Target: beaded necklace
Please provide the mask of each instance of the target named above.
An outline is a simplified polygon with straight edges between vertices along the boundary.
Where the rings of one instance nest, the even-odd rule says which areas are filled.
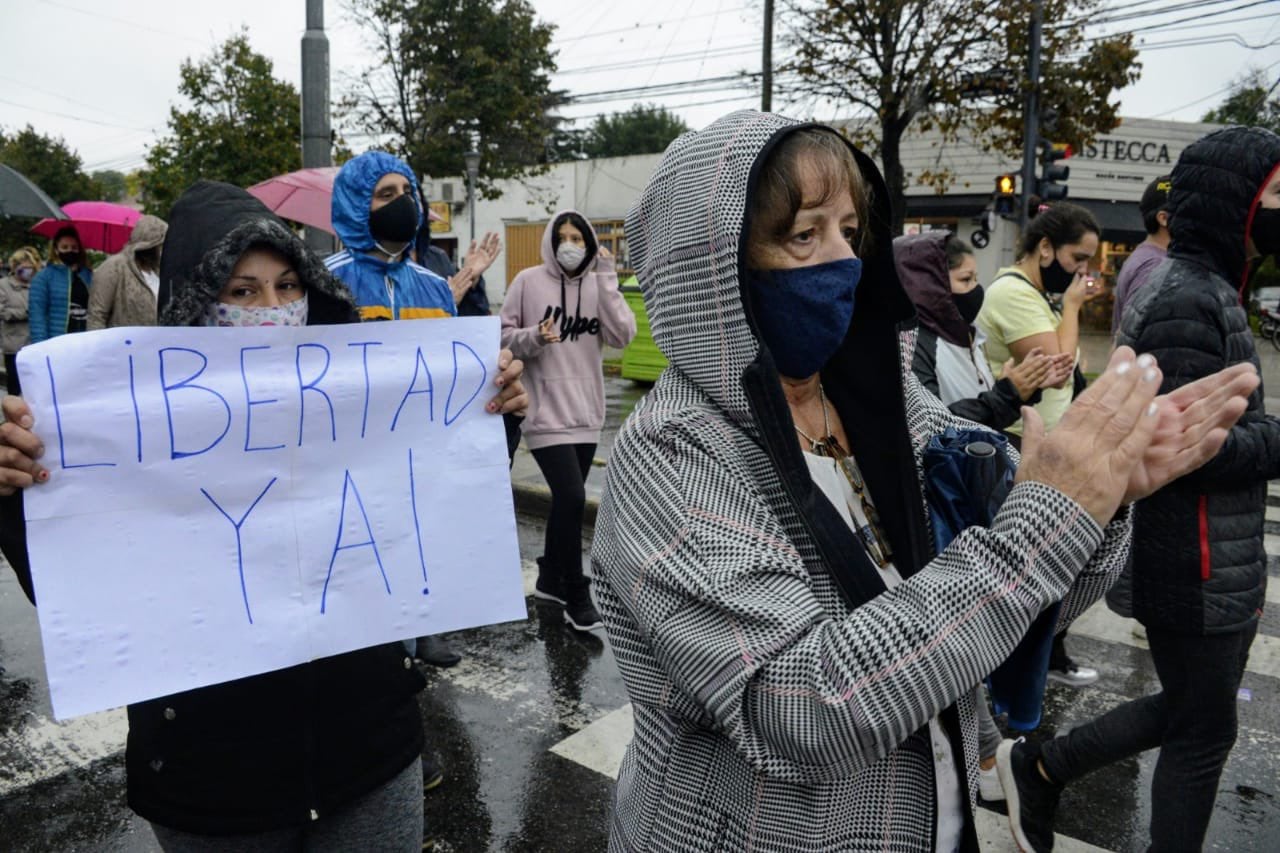
[[[810,444],[810,452],[819,456],[833,459],[860,502],[862,513],[867,521],[867,525],[858,525],[855,517],[854,531],[873,561],[882,569],[890,565],[892,558],[892,551],[876,510],[867,491],[865,481],[853,457],[839,442],[832,432],[823,385],[819,382],[819,389],[824,421],[825,439],[815,439],[793,424],[797,433]]]

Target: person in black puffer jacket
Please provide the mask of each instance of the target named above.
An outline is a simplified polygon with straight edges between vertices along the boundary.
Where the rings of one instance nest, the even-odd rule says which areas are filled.
[[[1202,467],[1136,504],[1133,555],[1133,613],[1145,626],[1162,691],[1124,705],[1041,746],[1038,767],[1031,747],[1021,743],[1007,752],[1010,809],[1033,827],[1050,825],[1059,787],[1098,767],[1151,748],[1162,748],[1152,783],[1151,850],[1200,850],[1214,805],[1219,777],[1235,739],[1237,692],[1264,603],[1267,569],[1263,541],[1266,482],[1280,475],[1280,421],[1265,412],[1261,384],[1218,455]],[[1170,202],[1172,244],[1168,256],[1124,314],[1117,343],[1155,356],[1163,373],[1163,393],[1240,362],[1259,363],[1242,301],[1251,260],[1280,251],[1280,136],[1258,128],[1232,127],[1209,134],[1185,150],[1173,172]]]

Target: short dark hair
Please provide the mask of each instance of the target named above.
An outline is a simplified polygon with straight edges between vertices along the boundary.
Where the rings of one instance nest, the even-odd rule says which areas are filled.
[[[949,270],[955,270],[962,264],[966,256],[974,256],[974,251],[970,244],[958,238],[953,234],[948,236],[945,245],[945,251]]]
[[[1041,241],[1047,238],[1055,249],[1064,245],[1080,242],[1086,233],[1101,234],[1101,229],[1095,217],[1085,208],[1070,203],[1060,202],[1051,206],[1041,205],[1036,215],[1029,222],[1021,239],[1019,250],[1019,260],[1035,252]]]
[[[77,229],[70,224],[59,227],[50,243],[49,252],[49,258],[50,262],[62,263],[56,249],[59,241],[65,237],[70,237],[76,240],[79,258],[78,262],[84,266],[86,260],[84,247]]]
[[[759,171],[759,179],[748,203],[750,246],[782,238],[791,227],[805,199],[802,190],[802,163],[813,162],[819,172],[823,185],[822,196],[816,200],[820,205],[830,200],[842,189],[850,190],[858,220],[858,230],[854,250],[860,256],[870,249],[868,213],[869,190],[850,147],[834,130],[811,127],[791,132],[776,145]]]

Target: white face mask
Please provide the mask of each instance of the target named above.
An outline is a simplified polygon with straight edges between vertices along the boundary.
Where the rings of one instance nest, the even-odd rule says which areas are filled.
[[[308,315],[308,295],[304,292],[301,298],[278,306],[263,307],[245,306],[219,302],[214,303],[207,308],[205,321],[207,326],[220,327],[287,326],[306,326]]]
[[[579,268],[586,256],[585,248],[569,242],[562,242],[556,252],[556,258],[561,267],[567,272],[572,273]]]

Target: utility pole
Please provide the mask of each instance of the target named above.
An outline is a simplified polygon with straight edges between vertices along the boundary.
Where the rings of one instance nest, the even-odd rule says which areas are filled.
[[[323,22],[323,0],[306,0],[306,30],[301,41],[301,98],[302,164],[304,168],[332,166],[329,85],[329,49]],[[331,235],[318,228],[306,227],[306,241],[309,247],[318,252],[327,253],[333,251],[334,243]]]
[[[1043,0],[1033,0],[1029,37],[1028,79],[1029,83],[1024,110],[1024,142],[1021,201],[1018,219],[1020,231],[1025,231],[1029,217],[1029,207],[1036,179],[1036,168],[1039,133],[1039,99]]]
[[[772,106],[772,92],[773,80],[772,57],[773,25],[774,0],[764,0],[763,41],[762,74],[762,94],[761,111],[766,112],[771,112]]]

